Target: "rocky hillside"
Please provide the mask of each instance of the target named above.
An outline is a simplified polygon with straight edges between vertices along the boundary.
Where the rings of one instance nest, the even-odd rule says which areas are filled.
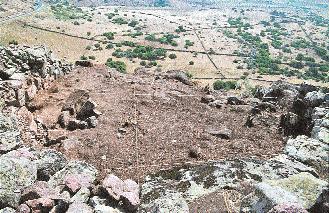
[[[197,86],[183,71],[154,71],[150,69],[139,69],[133,74],[120,74],[103,66],[93,66],[87,63],[76,63],[92,67],[73,67],[57,59],[45,47],[29,47],[12,46],[1,48],[0,83],[1,90],[0,139],[0,212],[175,212],[305,212],[324,213],[329,211],[328,167],[329,137],[329,94],[323,89],[308,85],[292,85],[279,81],[268,87],[258,88],[248,95],[238,95],[237,91],[215,91]]]

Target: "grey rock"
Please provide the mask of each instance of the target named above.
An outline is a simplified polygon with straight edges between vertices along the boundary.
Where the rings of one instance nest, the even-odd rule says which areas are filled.
[[[66,213],[93,213],[93,209],[91,207],[84,203],[74,202],[76,203],[72,203],[69,207],[69,208]]]
[[[329,129],[326,127],[316,126],[312,129],[311,136],[311,137],[315,139],[325,143],[329,145]],[[324,120],[324,125],[328,125],[327,120]],[[319,124],[322,125],[323,125],[323,123]]]
[[[324,200],[322,199],[327,196],[328,190],[328,183],[315,177],[308,173],[302,173],[294,175],[287,178],[278,180],[270,180],[257,184],[256,189],[257,189],[256,194],[259,200],[254,204],[252,208],[254,212],[267,212],[277,205],[285,204],[294,203],[308,210],[312,208],[316,208],[323,205]]]
[[[321,92],[315,91],[307,93],[304,99],[304,102],[310,107],[317,107],[321,105],[324,101],[325,94]]]
[[[178,212],[183,213],[189,213],[189,209],[188,205],[186,201],[180,194],[176,193],[168,193],[167,195],[161,198],[154,201],[150,206],[143,209],[142,208],[140,212],[162,213]]]
[[[15,119],[12,117],[8,117],[0,113],[0,154],[2,154],[10,151],[17,148],[21,145],[20,133],[17,127]]]
[[[89,127],[94,128],[97,126],[98,122],[96,116],[92,116],[88,118],[86,119],[88,120],[86,120],[88,124]]]
[[[227,104],[232,105],[244,105],[245,103],[244,101],[237,97],[228,97],[227,100]]]
[[[89,189],[84,187],[85,188],[81,188],[71,199],[71,202],[74,203],[74,202],[87,203],[89,199],[90,195],[91,194]]]
[[[0,209],[0,213],[15,213],[16,211],[16,210],[9,207],[7,207],[3,209]]]
[[[328,164],[329,162],[329,158],[328,154],[329,150],[329,145],[321,142],[317,140],[309,138],[305,136],[299,136],[295,139],[292,139],[288,140],[287,144],[284,151],[287,155],[295,159],[308,165],[315,166],[318,168]]]
[[[206,132],[214,136],[224,139],[231,139],[232,135],[232,131],[226,127],[225,126],[217,129],[213,128],[208,128],[207,127]]]
[[[4,80],[9,80],[12,75],[16,72],[17,72],[17,69],[15,68],[8,68],[10,69],[2,70],[0,68],[0,78]]]

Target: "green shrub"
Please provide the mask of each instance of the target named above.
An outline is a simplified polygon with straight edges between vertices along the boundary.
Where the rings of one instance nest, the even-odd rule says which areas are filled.
[[[214,82],[213,85],[214,89],[217,90],[227,90],[236,89],[237,85],[237,82],[235,81],[226,81],[218,80]]]
[[[168,56],[170,59],[176,59],[177,58],[176,54],[173,54],[173,53]]]
[[[194,65],[194,61],[190,61],[189,64],[190,65]]]
[[[106,63],[107,66],[111,68],[115,68],[118,72],[125,73],[126,73],[126,64],[124,62],[120,61],[113,61],[112,58],[109,58]]]
[[[89,56],[88,58],[91,60],[95,60],[97,58],[94,56]]]
[[[113,40],[114,38],[114,34],[116,33],[110,32],[105,32],[107,33],[103,33],[103,37],[104,36],[109,40]]]
[[[18,45],[18,44],[17,40],[11,40],[10,42],[9,40],[9,45]]]
[[[107,43],[106,49],[113,49],[114,47],[115,46],[111,43],[109,43],[108,45]]]
[[[88,60],[88,58],[84,55],[83,54],[80,58],[80,60]]]

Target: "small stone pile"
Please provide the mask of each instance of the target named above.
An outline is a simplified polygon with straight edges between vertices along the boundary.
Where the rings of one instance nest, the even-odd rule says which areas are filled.
[[[97,104],[91,100],[87,91],[83,90],[78,90],[71,93],[71,94],[66,101],[62,109],[62,112],[58,119],[58,123],[60,124],[62,128],[66,128],[69,130],[84,129],[91,128],[95,128],[97,125],[97,119],[102,113],[96,110]]]
[[[6,105],[21,107],[27,105],[35,96],[39,90],[48,88],[51,81],[71,71],[72,67],[55,58],[51,51],[42,46],[31,47],[25,46],[10,45],[9,47],[0,47],[0,98],[6,101]]]

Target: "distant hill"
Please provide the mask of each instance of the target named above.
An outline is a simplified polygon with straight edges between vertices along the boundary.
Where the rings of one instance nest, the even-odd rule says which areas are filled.
[[[284,7],[288,6],[295,7],[311,7],[328,8],[329,4],[328,0],[311,0],[313,1],[305,0],[45,0],[46,2],[51,3],[66,3],[73,4],[77,6],[99,6],[104,5],[127,6],[150,6],[161,7],[170,6],[174,7],[180,5],[186,5],[194,7],[205,7],[228,6],[251,6],[260,5],[265,6]]]

